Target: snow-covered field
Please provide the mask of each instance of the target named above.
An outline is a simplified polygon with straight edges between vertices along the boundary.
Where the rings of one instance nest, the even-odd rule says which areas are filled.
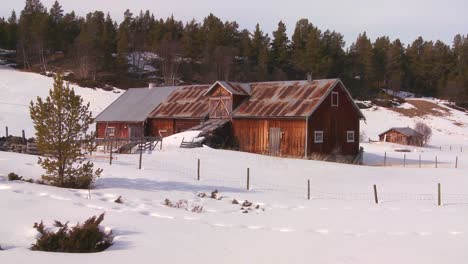
[[[65,189],[21,182],[7,182],[6,177],[9,172],[15,172],[25,178],[39,179],[42,170],[36,163],[36,156],[0,152],[0,246],[7,250],[0,251],[1,263],[234,263],[465,263],[468,258],[468,149],[462,149],[468,135],[466,114],[450,108],[450,115],[424,117],[434,130],[434,140],[431,148],[414,148],[385,143],[364,143],[366,167],[324,162],[270,157],[240,152],[209,149],[178,149],[177,145],[183,137],[197,136],[191,132],[165,139],[163,150],[143,154],[143,170],[138,170],[138,155],[118,155],[111,166],[103,153],[95,156],[94,163],[105,170],[89,196],[88,191]],[[93,254],[69,254],[33,252],[27,248],[35,241],[36,232],[31,226],[41,220],[51,226],[54,220],[77,222],[106,211],[105,226],[111,228],[116,236],[115,244],[105,252]],[[416,119],[403,116],[391,110],[378,107],[364,110],[368,122],[362,126],[367,136],[375,140],[379,133],[392,126],[412,126]],[[191,206],[202,205],[204,210],[201,214],[162,205],[166,197],[174,202],[185,198]],[[260,207],[244,213],[240,205],[232,204],[233,199],[250,201]],[[224,198],[220,200],[197,197],[198,192],[208,193],[217,189]],[[443,206],[437,206],[437,183],[441,183]],[[0,71],[0,77],[16,74],[26,82],[28,74]],[[246,190],[246,168],[250,168],[250,190]],[[374,203],[373,184],[378,188],[379,204]],[[197,181],[197,158],[201,161],[201,180]],[[311,200],[307,200],[307,179],[311,184]],[[113,201],[120,195],[125,203],[119,205]],[[377,166],[383,164],[385,152],[387,156],[387,167]],[[0,120],[6,117],[1,108]],[[419,169],[419,154],[423,165]],[[397,152],[406,148],[411,152]],[[439,158],[435,169],[435,156]],[[403,168],[404,154],[407,160]],[[454,161],[458,158],[457,169]]]
[[[34,127],[29,115],[29,105],[32,100],[35,101],[38,96],[45,98],[53,86],[53,78],[33,73],[22,72],[0,65],[0,136],[5,136],[5,127],[8,126],[10,135],[21,136],[22,130],[26,131],[26,137],[30,137],[34,136]],[[71,85],[75,90],[76,93],[83,97],[84,101],[90,103],[90,109],[95,116],[116,99],[122,93],[117,93],[101,90],[102,89],[95,90],[88,88],[82,88],[75,85]]]

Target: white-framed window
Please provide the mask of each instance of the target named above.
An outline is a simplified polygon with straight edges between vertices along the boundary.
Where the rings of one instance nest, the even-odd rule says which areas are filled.
[[[106,136],[111,137],[115,136],[115,127],[110,127],[106,128]]]
[[[314,131],[314,143],[323,143],[324,138],[323,133],[323,131]]]
[[[348,143],[352,143],[355,142],[355,132],[353,131],[347,131],[347,141]]]
[[[331,95],[331,104],[332,106],[336,106],[337,107],[339,103],[339,93],[337,92],[332,92]]]

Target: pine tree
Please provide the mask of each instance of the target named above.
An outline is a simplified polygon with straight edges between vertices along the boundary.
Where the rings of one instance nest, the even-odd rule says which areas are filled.
[[[283,79],[287,79],[287,74],[290,61],[289,39],[286,33],[286,26],[281,20],[278,24],[277,30],[272,33],[273,39],[271,45],[271,59],[270,61],[275,74],[274,78],[279,80]]]
[[[264,34],[260,27],[257,23],[252,39],[252,44],[251,55],[254,66],[255,71],[255,75],[254,80],[263,81],[268,79],[268,70],[269,52],[268,47],[270,40],[268,34]]]
[[[88,128],[93,122],[92,114],[89,110],[89,103],[84,105],[83,100],[80,96],[75,94],[74,90],[67,85],[64,85],[63,76],[59,74],[54,78],[54,87],[49,92],[49,96],[44,100],[38,97],[36,103],[31,101],[30,106],[30,114],[33,121],[36,132],[36,140],[38,149],[42,156],[39,158],[38,163],[45,169],[45,174],[42,176],[43,180],[55,186],[69,188],[89,188],[95,179],[100,176],[102,169],[98,169],[94,170],[94,164],[85,160],[85,154],[92,150],[92,144],[94,139],[94,135],[87,134]]]

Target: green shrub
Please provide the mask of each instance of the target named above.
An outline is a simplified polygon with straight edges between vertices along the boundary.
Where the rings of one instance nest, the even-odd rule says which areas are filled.
[[[94,216],[85,221],[83,225],[78,223],[75,227],[69,227],[67,222],[64,224],[56,220],[54,226],[58,228],[57,232],[47,231],[42,221],[40,224],[35,223],[34,227],[40,234],[35,244],[31,245],[31,250],[38,251],[58,252],[77,253],[91,253],[104,251],[113,244],[113,236],[112,232],[107,233],[103,231],[101,231],[99,225],[104,219],[104,213],[98,217]]]
[[[12,172],[8,174],[8,181],[17,181],[22,180],[24,179],[20,176]]]

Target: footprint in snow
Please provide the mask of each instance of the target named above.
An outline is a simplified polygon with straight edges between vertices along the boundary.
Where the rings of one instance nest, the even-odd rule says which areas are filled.
[[[150,212],[148,211],[139,211],[139,213],[146,216],[150,215]]]
[[[455,236],[460,235],[464,233],[463,231],[450,231],[449,234]]]

